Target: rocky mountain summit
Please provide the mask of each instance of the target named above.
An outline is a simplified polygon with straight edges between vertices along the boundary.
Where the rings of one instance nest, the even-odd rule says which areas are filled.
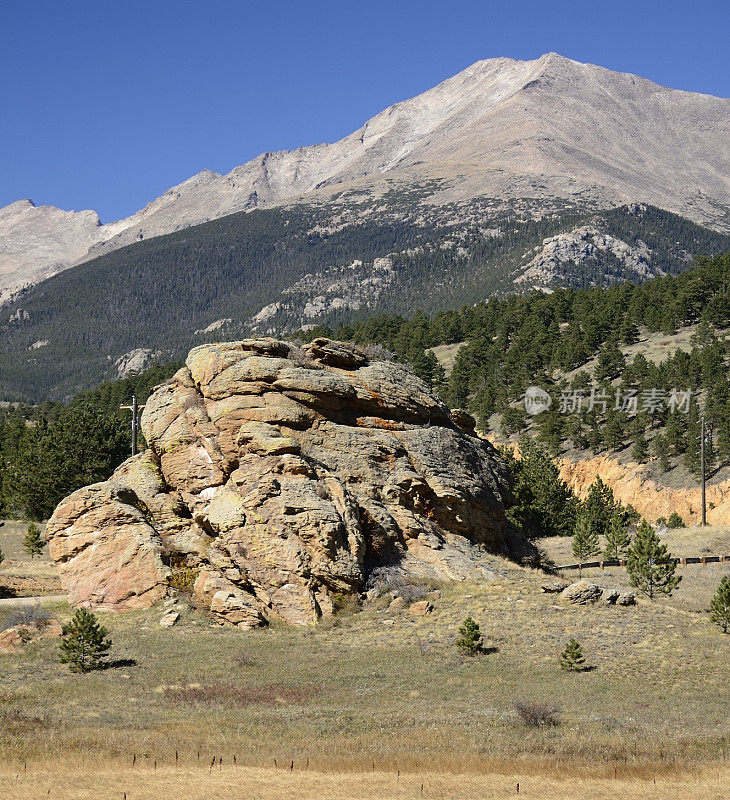
[[[361,592],[371,571],[387,565],[408,574],[454,579],[485,577],[485,551],[506,553],[511,544],[503,512],[510,492],[505,468],[492,446],[475,435],[473,418],[461,411],[452,412],[404,366],[376,358],[353,345],[321,339],[300,347],[269,338],[200,346],[191,351],[183,368],[151,395],[143,412],[142,428],[150,449],[124,462],[108,481],[81,489],[60,503],[46,529],[52,558],[58,563],[71,603],[106,609],[144,608],[161,601],[181,577],[193,584],[193,598],[223,623],[247,628],[274,618],[304,625],[332,612],[337,596]]]
[[[550,53],[530,62],[498,57],[480,61],[416,97],[394,104],[339,141],[262,154],[224,175],[206,169],[169,190],[126,219],[101,226],[95,212],[67,212],[22,201],[0,210],[0,295],[110,250],[241,211],[290,203],[326,202],[343,191],[378,197],[388,191],[430,183],[432,204],[442,206],[479,197],[561,199],[606,208],[634,201],[652,204],[721,231],[730,231],[730,100],[662,87],[643,78],[581,63]]]

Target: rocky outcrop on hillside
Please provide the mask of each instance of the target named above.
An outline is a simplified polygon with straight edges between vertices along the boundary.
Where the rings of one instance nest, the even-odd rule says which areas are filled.
[[[452,413],[404,365],[372,360],[356,346],[322,339],[300,347],[271,339],[252,339],[233,343],[204,345],[192,350],[183,369],[150,396],[141,424],[150,449],[124,463],[108,481],[78,490],[59,505],[47,527],[49,547],[72,603],[107,609],[145,608],[164,598],[171,584],[194,580],[193,598],[222,622],[247,628],[272,618],[305,625],[331,612],[337,595],[362,591],[369,571],[390,564],[406,573],[451,579],[478,578],[486,573],[485,551],[505,552],[507,541],[503,501],[509,498],[507,474],[493,447],[473,434],[474,421],[465,412]]]
[[[515,281],[516,284],[548,287],[558,281],[567,265],[580,266],[607,255],[613,259],[615,266],[621,269],[624,278],[640,282],[652,277],[662,276],[666,274],[659,266],[652,263],[652,252],[645,243],[639,240],[633,246],[602,231],[595,225],[585,225],[543,240],[542,246],[535,247],[536,253],[526,265],[525,270]]]
[[[643,516],[652,522],[662,517],[666,519],[673,513],[678,513],[689,526],[700,522],[701,490],[699,484],[692,486],[675,486],[663,485],[649,475],[647,466],[631,462],[622,463],[616,458],[605,456],[596,456],[582,461],[563,459],[559,461],[560,476],[579,497],[584,498],[598,475],[612,490],[616,499],[625,505],[631,505]],[[708,483],[706,490],[707,520],[710,525],[724,525],[730,517],[730,480]]]

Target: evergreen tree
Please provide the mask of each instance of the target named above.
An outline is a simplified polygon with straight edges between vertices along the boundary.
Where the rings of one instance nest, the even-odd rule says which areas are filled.
[[[606,535],[611,516],[616,508],[616,504],[612,489],[602,481],[599,475],[590,487],[587,495],[581,506],[581,513],[586,517],[597,536]]]
[[[597,422],[589,429],[588,440],[588,445],[591,451],[595,454],[600,453],[603,447],[604,438],[599,424]]]
[[[473,656],[483,652],[482,636],[478,622],[477,624],[469,615],[458,629],[459,636],[455,641],[456,647],[465,655]]]
[[[730,629],[730,576],[724,576],[711,600],[710,607],[710,620],[719,626],[724,633],[728,633]]]
[[[585,658],[579,643],[576,639],[571,638],[566,645],[560,656],[560,665],[563,670],[576,672],[584,670]]]
[[[571,416],[566,424],[566,433],[570,440],[573,447],[578,450],[582,450],[586,448],[588,443],[583,424],[578,416]]]
[[[572,552],[579,564],[579,576],[582,577],[582,569],[583,563],[600,552],[598,535],[592,525],[590,520],[585,514],[581,513],[578,518],[576,524],[572,542]]]
[[[638,328],[628,315],[627,315],[622,324],[619,331],[619,335],[621,342],[628,345],[633,344],[638,341],[639,335],[639,330]]]
[[[631,543],[631,539],[628,530],[628,526],[623,515],[617,509],[612,515],[605,535],[606,543],[603,554],[605,560],[620,560],[624,558],[628,552]]]
[[[649,452],[648,442],[645,434],[643,430],[634,427],[633,440],[633,445],[631,451],[631,456],[633,460],[640,464],[647,463]]]
[[[675,529],[682,528],[686,527],[684,522],[681,516],[675,511],[673,511],[667,520],[667,527],[670,529]]]
[[[23,540],[22,545],[24,550],[32,559],[36,556],[42,554],[44,546],[44,542],[41,536],[41,531],[37,524],[31,523],[28,528],[27,533]]]
[[[108,632],[106,628],[100,625],[96,616],[85,608],[78,608],[69,623],[63,625],[62,630],[63,637],[61,642],[59,659],[61,663],[68,663],[72,672],[79,672],[84,673],[105,667],[104,660],[112,644],[111,640],[107,638]]]
[[[699,479],[701,475],[700,440],[701,436],[701,428],[699,412],[697,404],[693,402],[691,406],[687,421],[686,432],[684,439],[684,448],[683,463],[686,469]]]
[[[538,439],[552,456],[556,456],[559,454],[564,436],[564,431],[565,423],[564,416],[560,414],[554,405],[547,411],[542,413],[538,419],[539,428]]]
[[[526,414],[524,408],[513,407],[509,406],[502,412],[501,428],[502,434],[507,437],[515,433],[522,433],[526,426]]]
[[[657,434],[652,441],[652,449],[654,454],[659,460],[659,465],[662,472],[667,472],[672,467],[669,458],[669,448],[667,436],[664,434]]]
[[[606,419],[603,429],[605,443],[615,451],[619,450],[623,445],[623,441],[625,433],[625,416],[622,414],[612,409],[607,412]]]
[[[632,586],[636,587],[651,599],[657,594],[671,594],[681,581],[681,576],[676,575],[676,562],[668,551],[666,545],[661,542],[656,533],[646,520],[642,520],[633,543],[629,549],[627,561],[627,570]]]
[[[516,502],[508,511],[509,518],[521,528],[523,535],[529,538],[558,535],[570,535],[574,526],[577,501],[568,486],[560,478],[558,468],[542,447],[525,436],[519,443],[519,459],[511,449],[502,449],[501,454],[507,463],[513,478],[512,490]]]
[[[718,421],[718,454],[721,461],[725,464],[730,463],[730,402],[727,402],[721,415]]]

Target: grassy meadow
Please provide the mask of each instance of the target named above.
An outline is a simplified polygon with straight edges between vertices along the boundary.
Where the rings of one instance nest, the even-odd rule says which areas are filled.
[[[385,596],[343,610],[339,616],[310,630],[277,626],[248,633],[211,624],[205,616],[186,606],[175,628],[161,628],[162,609],[99,615],[114,639],[110,669],[77,676],[57,661],[57,640],[45,639],[27,645],[21,653],[0,655],[0,797],[117,798],[151,798],[168,791],[179,797],[236,797],[230,787],[242,787],[240,796],[397,798],[402,797],[502,797],[514,792],[517,781],[528,797],[723,797],[724,763],[730,740],[730,639],[707,620],[709,596],[730,564],[687,567],[676,597],[632,607],[566,607],[540,588],[556,579],[494,558],[495,580],[487,584],[443,584],[431,614],[415,617],[407,610],[391,611]],[[480,623],[488,653],[472,658],[462,657],[453,644],[459,624],[469,613]],[[534,701],[553,706],[556,725],[528,728],[514,707],[517,701]],[[582,642],[590,671],[574,674],[559,670],[558,654],[570,636]],[[620,585],[619,570],[588,576],[605,586]],[[0,587],[8,570],[17,574],[23,553],[13,550],[12,563],[0,565]],[[63,621],[71,614],[66,604],[50,601],[47,607]],[[0,607],[0,625],[14,607],[6,600]]]

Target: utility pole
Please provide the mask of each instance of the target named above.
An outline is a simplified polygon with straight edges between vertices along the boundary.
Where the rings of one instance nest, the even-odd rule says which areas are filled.
[[[132,405],[121,405],[119,409],[132,410],[132,416],[131,427],[132,431],[132,456],[137,455],[137,443],[141,409],[144,408],[144,404],[138,404],[136,395],[132,394]]]
[[[701,526],[706,527],[706,477],[705,454],[705,417],[703,413],[701,417]]]

